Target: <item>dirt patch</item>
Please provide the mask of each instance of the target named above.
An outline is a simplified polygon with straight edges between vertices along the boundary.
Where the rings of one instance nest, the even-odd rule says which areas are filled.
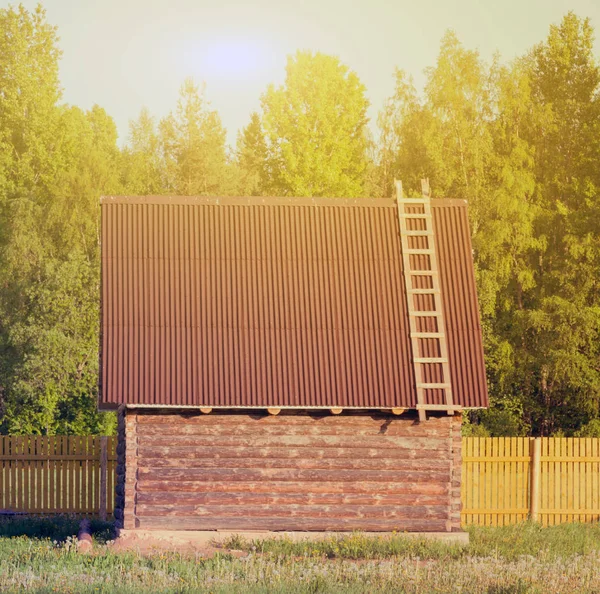
[[[149,555],[167,552],[173,552],[188,555],[206,557],[213,557],[216,553],[227,554],[240,558],[245,557],[249,554],[245,551],[226,549],[215,544],[211,544],[206,542],[197,542],[186,537],[168,536],[158,534],[156,535],[146,533],[138,534],[129,532],[118,537],[114,542],[109,545],[111,552],[135,552],[142,555]]]

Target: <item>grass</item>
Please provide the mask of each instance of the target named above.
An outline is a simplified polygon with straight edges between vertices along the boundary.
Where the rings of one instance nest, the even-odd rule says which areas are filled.
[[[525,555],[550,560],[577,555],[585,555],[600,551],[600,524],[567,524],[545,528],[535,523],[523,523],[518,525],[495,528],[470,527],[470,545],[463,545],[428,539],[408,538],[399,533],[390,537],[369,537],[358,533],[345,537],[333,537],[317,541],[302,541],[296,542],[286,539],[274,539],[247,541],[236,534],[223,543],[224,548],[251,551],[262,554],[302,557],[325,557],[329,559],[385,559],[401,557],[435,560],[455,560],[473,557],[492,557],[514,562]]]
[[[528,524],[503,528],[471,529],[471,543],[466,546],[404,537],[399,534],[388,539],[366,537],[360,534],[311,542],[295,542],[274,539],[250,541],[235,536],[225,545],[247,551],[247,556],[237,558],[224,551],[211,558],[165,553],[145,557],[132,553],[114,554],[104,542],[109,526],[96,525],[97,545],[92,554],[80,554],[68,532],[76,533],[78,524],[75,518],[62,517],[53,519],[3,519],[0,523],[0,592],[140,593],[145,592],[185,593],[190,592],[230,593],[363,592],[451,593],[458,592],[501,594],[579,592],[600,592],[600,527],[596,525],[566,525],[549,528]],[[48,535],[51,526],[57,526],[58,532]]]

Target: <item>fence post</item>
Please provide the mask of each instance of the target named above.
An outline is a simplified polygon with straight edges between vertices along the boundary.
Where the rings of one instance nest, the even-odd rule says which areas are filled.
[[[541,438],[533,438],[532,443],[531,476],[530,505],[530,519],[536,523],[539,519],[540,485],[541,463]]]
[[[107,452],[107,436],[100,436],[100,491],[99,512],[99,516],[101,520],[105,521],[107,517],[107,463],[108,459]]]

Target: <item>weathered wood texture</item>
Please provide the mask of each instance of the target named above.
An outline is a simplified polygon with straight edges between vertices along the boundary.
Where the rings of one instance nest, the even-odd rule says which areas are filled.
[[[461,460],[460,417],[438,416],[421,423],[411,415],[399,417],[389,414],[287,414],[284,410],[278,416],[253,414],[177,414],[154,411],[128,411],[125,419],[121,418],[119,434],[125,458],[120,463],[123,496],[117,500],[124,506],[121,516],[124,528],[210,530],[214,529],[275,530],[460,531],[460,470]]]
[[[76,436],[0,436],[0,510],[37,514],[69,513],[106,516],[113,513],[113,498],[116,457],[116,437]]]
[[[462,525],[480,525],[499,526],[517,523],[532,518],[544,525],[553,525],[568,522],[597,522],[600,518],[600,438],[463,438]]]

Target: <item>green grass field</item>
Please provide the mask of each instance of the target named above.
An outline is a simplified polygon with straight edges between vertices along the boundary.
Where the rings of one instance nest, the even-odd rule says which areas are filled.
[[[92,527],[97,542],[92,554],[79,554],[70,535],[77,532],[77,520],[68,518],[0,520],[0,592],[119,592],[131,593],[154,592],[265,592],[285,593],[300,592],[481,592],[499,594],[517,593],[600,592],[600,525],[566,525],[548,528],[527,524],[505,528],[473,529],[469,546],[411,539],[398,535],[388,539],[367,538],[359,534],[346,538],[303,543],[275,540],[249,542],[234,537],[225,545],[247,552],[239,559],[225,550],[211,558],[165,553],[144,557],[134,553],[110,553],[111,526],[97,522]]]

